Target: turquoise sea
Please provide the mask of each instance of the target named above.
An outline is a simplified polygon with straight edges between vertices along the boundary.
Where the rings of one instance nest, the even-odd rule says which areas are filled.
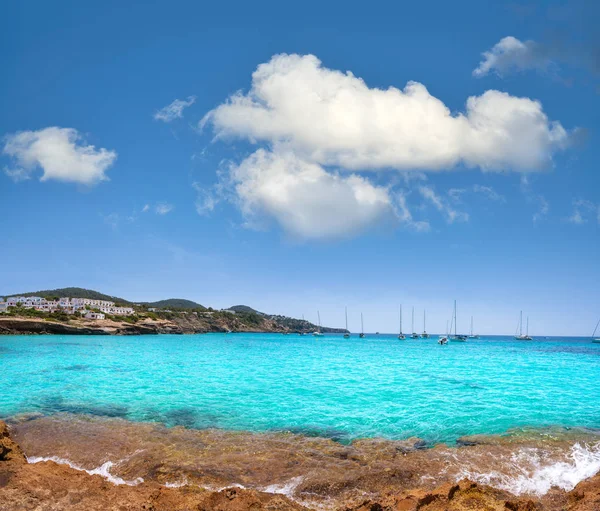
[[[553,338],[525,342],[506,337],[492,337],[440,346],[436,336],[428,340],[397,340],[395,335],[370,335],[365,339],[329,335],[321,338],[294,335],[233,333],[226,334],[138,336],[0,336],[0,418],[31,412],[52,413],[67,412],[126,418],[135,421],[154,421],[194,428],[209,427],[260,432],[282,430],[329,437],[344,441],[359,437],[383,437],[395,439],[417,436],[430,443],[441,441],[452,443],[462,435],[502,433],[512,428],[555,426],[599,428],[600,420],[600,344],[592,344],[589,339]]]

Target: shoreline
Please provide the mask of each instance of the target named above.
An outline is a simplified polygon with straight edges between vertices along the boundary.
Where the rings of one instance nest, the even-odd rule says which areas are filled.
[[[9,420],[11,435],[34,465],[46,466],[54,461],[60,462],[61,470],[73,470],[91,477],[101,476],[107,484],[134,489],[154,485],[175,490],[195,488],[217,493],[227,488],[273,495],[284,495],[293,503],[314,509],[356,509],[367,499],[374,503],[397,499],[409,492],[435,495],[436,489],[459,486],[454,492],[472,492],[475,484],[480,497],[505,502],[531,502],[544,507],[522,508],[554,510],[553,503],[568,501],[576,486],[591,478],[600,491],[600,476],[594,476],[600,469],[600,432],[559,429],[493,436],[479,435],[465,438],[462,444],[455,446],[441,444],[425,449],[418,438],[397,441],[374,438],[360,439],[346,445],[321,437],[309,437],[292,433],[255,433],[218,430],[197,430],[117,419],[65,414],[51,416],[21,416]]]
[[[154,335],[168,334],[173,335],[216,333],[265,333],[296,334],[298,333],[282,326],[273,320],[264,320],[261,326],[246,325],[233,315],[229,318],[220,317],[216,319],[199,318],[191,315],[181,315],[172,319],[157,319],[145,318],[135,323],[108,319],[96,320],[88,320],[81,318],[74,318],[68,322],[47,318],[32,318],[16,316],[0,317],[0,336],[5,335]],[[344,333],[341,329],[326,328],[322,330],[332,333]]]

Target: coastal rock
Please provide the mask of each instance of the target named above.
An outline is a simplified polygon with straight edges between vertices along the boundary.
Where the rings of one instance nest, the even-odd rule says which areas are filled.
[[[9,464],[12,465],[25,463],[26,459],[18,444],[11,439],[8,428],[5,422],[0,421],[0,463],[4,467]]]

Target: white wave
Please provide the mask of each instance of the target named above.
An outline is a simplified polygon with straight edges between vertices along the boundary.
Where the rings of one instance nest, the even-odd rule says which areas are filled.
[[[121,478],[110,473],[110,469],[114,466],[114,462],[108,461],[100,466],[91,470],[86,469],[66,459],[55,456],[45,457],[32,456],[27,458],[28,463],[36,463],[50,461],[60,464],[67,465],[73,469],[80,471],[83,471],[91,475],[99,475],[115,485],[123,485],[134,486],[144,482],[143,478],[139,477],[132,481],[128,481]]]
[[[514,495],[530,494],[540,496],[545,494],[553,487],[557,487],[569,492],[580,482],[600,472],[600,442],[592,447],[577,443],[572,448],[566,460],[545,464],[541,460],[540,452],[535,449],[524,449],[514,454],[511,459],[511,475],[494,471],[486,473],[478,473],[464,468],[457,479],[468,478],[479,483],[485,484],[508,491]]]
[[[182,487],[188,484],[187,478],[182,481],[174,482],[169,482],[165,483],[165,486],[168,488],[177,488]]]
[[[293,478],[286,483],[282,484],[275,484],[269,485],[260,489],[260,491],[271,493],[280,494],[284,495],[288,497],[292,497],[295,490],[300,484],[303,479],[302,475],[297,477]]]

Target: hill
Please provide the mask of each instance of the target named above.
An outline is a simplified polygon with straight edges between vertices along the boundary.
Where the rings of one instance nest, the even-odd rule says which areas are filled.
[[[52,298],[68,297],[75,298],[87,298],[97,300],[103,300],[112,301],[116,303],[124,303],[129,304],[131,302],[122,298],[108,295],[92,290],[76,287],[69,287],[67,288],[60,288],[48,290],[42,290],[33,292],[19,293],[14,293],[4,296],[39,296],[47,299]]]
[[[182,309],[206,309],[203,306],[193,301],[185,299],[172,298],[170,299],[161,300],[153,302],[141,302],[140,304],[145,306],[159,308]]]
[[[234,305],[236,306],[232,306],[227,309],[233,311],[237,313],[253,313],[257,314],[264,315],[264,313],[258,311],[248,306],[244,305]]]

